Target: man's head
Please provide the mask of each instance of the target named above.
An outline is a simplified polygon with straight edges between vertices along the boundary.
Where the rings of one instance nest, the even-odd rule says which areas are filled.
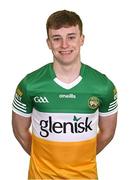
[[[59,63],[66,64],[77,62],[80,60],[80,47],[83,45],[84,41],[84,36],[82,32],[82,22],[79,16],[75,13],[70,11],[64,10],[60,11],[58,11],[49,16],[46,27],[47,27],[47,32],[48,36],[47,41],[48,46],[51,50],[53,54],[54,60]]]
[[[80,31],[80,35],[82,35],[82,22],[79,16],[79,15],[74,12],[65,10],[61,10],[61,11],[54,12],[54,13],[50,15],[47,21],[46,26],[48,38],[49,36],[49,29],[59,29],[63,27],[67,27],[74,26],[78,25]]]

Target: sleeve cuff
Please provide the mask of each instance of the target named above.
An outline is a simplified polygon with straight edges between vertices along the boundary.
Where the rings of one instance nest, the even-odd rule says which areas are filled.
[[[32,113],[27,114],[22,112],[18,110],[13,107],[12,106],[12,110],[17,114],[24,117],[31,117]]]
[[[109,116],[116,113],[118,111],[118,107],[116,108],[112,111],[108,112],[99,112],[99,116],[103,116],[106,117],[104,116]]]

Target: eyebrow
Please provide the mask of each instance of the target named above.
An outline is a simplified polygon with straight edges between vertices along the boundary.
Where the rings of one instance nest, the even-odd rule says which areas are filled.
[[[67,35],[76,35],[76,33],[70,33]]]
[[[51,38],[60,37],[60,35],[56,34],[54,35],[52,35]]]
[[[61,37],[61,35],[57,34],[53,35],[52,34],[51,38]],[[68,33],[67,36],[76,35],[76,33]]]

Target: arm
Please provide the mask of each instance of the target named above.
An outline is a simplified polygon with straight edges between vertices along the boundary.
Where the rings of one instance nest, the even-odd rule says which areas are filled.
[[[101,117],[100,115],[99,120],[99,131],[97,137],[97,154],[101,152],[110,141],[111,141],[114,136],[115,131],[117,122],[117,113],[116,113],[114,114],[113,114],[109,116],[105,117]]]
[[[14,134],[16,138],[19,142],[25,151],[30,155],[31,149],[31,144],[32,140],[31,133],[30,134],[29,130],[31,123],[31,117],[24,117],[19,115],[14,112],[12,112],[12,125]]]

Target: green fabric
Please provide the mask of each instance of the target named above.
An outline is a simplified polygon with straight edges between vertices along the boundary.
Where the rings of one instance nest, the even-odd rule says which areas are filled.
[[[116,100],[116,92],[114,84],[104,75],[96,70],[87,65],[82,64],[80,72],[82,79],[79,83],[70,89],[66,89],[57,84],[54,80],[56,76],[53,69],[53,65],[54,64],[50,63],[27,75],[19,84],[16,91],[16,94],[18,101],[26,105],[26,112],[27,114],[32,112],[33,108],[41,112],[47,112],[80,113],[94,113],[98,108],[100,112],[105,113],[115,109],[117,105],[111,108],[110,104]],[[23,106],[18,109],[18,103],[15,107],[16,110],[23,112],[22,109]]]

